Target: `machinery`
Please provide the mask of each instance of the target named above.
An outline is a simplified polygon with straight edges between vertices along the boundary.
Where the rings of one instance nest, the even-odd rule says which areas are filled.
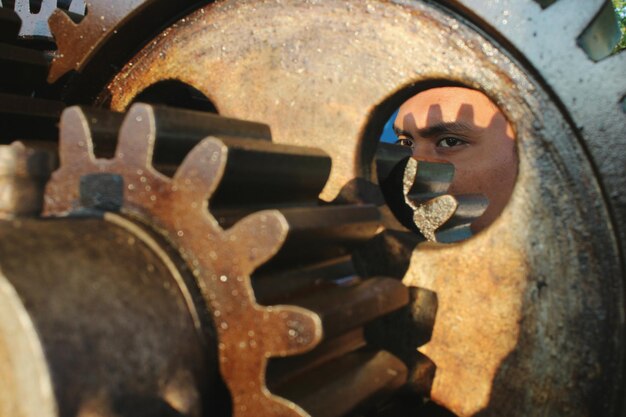
[[[626,77],[626,54],[610,54],[616,35],[611,3],[600,0],[441,0],[251,0],[3,1],[0,10],[0,60],[5,75],[0,84],[0,381],[0,416],[299,416],[624,416],[624,245],[626,238]],[[450,166],[412,161],[403,149],[377,143],[384,124],[402,101],[425,88],[458,84],[481,90],[496,102],[515,128],[520,167],[513,196],[499,219],[486,230],[466,240],[468,223],[485,208],[479,198],[445,194],[453,173]]]

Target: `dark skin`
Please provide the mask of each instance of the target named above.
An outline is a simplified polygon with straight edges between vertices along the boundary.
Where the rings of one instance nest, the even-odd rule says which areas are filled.
[[[511,195],[517,174],[518,162],[513,129],[497,106],[486,96],[478,91],[460,87],[440,87],[420,92],[402,104],[394,124],[394,130],[398,138],[396,144],[413,148],[413,157],[419,160],[450,162],[455,166],[455,175],[449,191],[452,194],[481,194],[489,198],[489,205],[484,214],[472,223],[472,230],[477,233],[492,223],[500,214],[506,205]]]

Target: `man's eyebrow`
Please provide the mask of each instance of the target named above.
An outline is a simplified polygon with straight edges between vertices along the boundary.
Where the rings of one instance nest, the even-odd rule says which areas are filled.
[[[466,134],[469,132],[476,132],[482,130],[482,129],[472,124],[468,124],[463,122],[440,122],[440,123],[417,130],[418,135],[422,137],[432,137],[447,133],[460,134]],[[393,128],[394,133],[398,136],[405,136],[412,137],[411,132],[402,129],[394,125]]]
[[[482,130],[482,129],[472,124],[468,124],[463,122],[442,122],[418,130],[418,134],[423,137],[431,137],[436,136],[447,133],[466,134],[470,132],[476,132]]]
[[[398,127],[394,125],[393,128],[394,133],[398,136],[406,136],[411,137],[411,133]]]

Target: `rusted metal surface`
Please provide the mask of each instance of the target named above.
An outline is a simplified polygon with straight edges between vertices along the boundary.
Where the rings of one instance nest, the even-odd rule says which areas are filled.
[[[244,163],[265,190],[279,189],[290,195],[293,183],[302,183],[297,170],[318,171],[325,177],[329,168],[327,157],[317,150],[274,145],[264,140],[208,137],[193,148],[171,178],[159,173],[152,164],[152,155],[159,137],[160,115],[172,116],[177,110],[157,112],[149,105],[137,104],[130,109],[122,124],[114,156],[110,159],[94,158],[89,118],[81,108],[66,109],[61,122],[61,165],[48,185],[46,196],[46,216],[60,216],[92,210],[116,210],[144,222],[162,233],[181,253],[191,267],[209,307],[217,330],[220,370],[232,396],[234,415],[290,415],[307,416],[306,412],[295,403],[270,393],[265,386],[265,369],[268,358],[286,356],[311,350],[324,337],[339,336],[383,314],[403,306],[408,300],[405,287],[396,280],[371,280],[337,289],[352,305],[354,310],[337,310],[336,303],[327,304],[327,299],[295,300],[306,308],[286,305],[264,306],[257,303],[250,284],[250,274],[272,257],[266,268],[293,268],[299,263],[347,255],[346,249],[358,242],[371,238],[378,228],[378,212],[373,206],[298,208],[261,211],[233,221],[229,229],[223,230],[206,206],[226,178],[236,179]],[[386,352],[385,361],[395,369],[394,386],[402,383],[405,376],[403,365]],[[214,131],[215,117],[208,116],[196,124],[196,130]],[[385,372],[384,365],[364,365],[373,374]],[[280,175],[284,176],[281,181],[267,181]],[[359,398],[349,408],[361,403]],[[295,203],[301,201],[296,192]],[[313,195],[318,194],[322,181]]]
[[[264,375],[267,358],[292,354],[310,349],[321,340],[321,328],[318,316],[302,308],[284,306],[276,307],[261,307],[254,299],[249,281],[250,274],[279,250],[287,234],[288,224],[278,211],[260,212],[245,218],[226,231],[222,230],[207,210],[207,201],[215,190],[225,169],[228,151],[225,144],[216,139],[205,139],[190,153],[171,180],[152,168],[151,157],[156,137],[154,115],[149,106],[137,105],[129,112],[121,129],[115,158],[108,160],[95,160],[90,150],[92,145],[87,121],[79,109],[68,109],[62,119],[61,166],[47,187],[46,215],[60,215],[79,207],[77,180],[85,174],[103,172],[119,175],[124,179],[124,212],[137,217],[161,230],[191,263],[205,297],[211,308],[219,341],[219,363],[222,374],[231,392],[235,415],[246,415],[247,410],[268,410],[269,415],[305,415],[298,407],[269,393],[264,387]]]
[[[341,417],[353,410],[358,405],[368,401],[373,402],[379,396],[387,394],[400,387],[406,379],[406,369],[403,363],[391,354],[384,351],[374,351],[360,350],[341,357],[303,375],[300,380],[291,381],[278,392],[289,398],[293,398],[314,416],[327,417]]]
[[[463,20],[430,5],[416,2],[348,1],[309,2],[271,1],[225,1],[205,6],[168,29],[134,58],[106,89],[114,109],[123,110],[139,92],[158,81],[176,78],[203,92],[224,116],[256,120],[270,124],[276,143],[320,147],[333,158],[331,176],[320,196],[326,202],[343,195],[347,185],[373,181],[370,164],[377,139],[371,123],[382,107],[401,102],[414,85],[431,80],[449,80],[482,90],[499,105],[513,126],[519,143],[520,172],[512,200],[498,221],[477,236],[461,244],[446,246],[423,244],[414,249],[403,282],[436,292],[439,302],[432,340],[422,350],[437,366],[430,397],[462,416],[477,415],[614,415],[623,392],[619,389],[623,348],[623,275],[614,228],[595,171],[584,149],[590,145],[595,155],[605,155],[587,129],[608,129],[606,137],[619,140],[624,125],[615,114],[597,116],[624,92],[612,85],[591,93],[602,98],[592,112],[584,113],[589,105],[579,99],[573,108],[576,121],[581,114],[595,114],[582,137],[539,82],[491,40],[473,30]],[[621,175],[603,169],[605,180],[619,201]],[[507,24],[496,15],[489,17],[521,41],[524,24]],[[623,55],[593,68],[588,74],[603,73],[625,59]],[[562,20],[554,11],[558,1],[540,17]],[[580,23],[593,15],[585,5],[585,11],[574,19]],[[567,83],[571,91],[562,96],[574,98],[581,90]],[[532,17],[542,12],[537,4],[529,1]],[[506,10],[493,2],[488,14]],[[558,41],[549,44],[566,51]],[[624,161],[614,153],[608,159]]]
[[[92,0],[86,0],[87,14],[78,25],[64,12],[60,10],[56,10],[50,13],[49,25],[58,48],[58,53],[52,61],[48,78],[49,82],[54,82],[70,70],[79,70],[92,55],[99,43],[116,34],[116,26],[131,13],[135,13],[152,0],[127,0],[119,2]],[[47,3],[53,3],[52,7],[56,8],[56,1],[52,0]]]
[[[0,396],[0,415],[14,417],[88,415],[106,416],[121,415],[145,416],[162,415],[202,416],[206,410],[214,409],[217,403],[207,403],[207,394],[217,379],[216,341],[192,299],[199,292],[182,260],[164,250],[160,240],[133,223],[114,215],[107,215],[107,219],[73,219],[0,221],[0,311],[0,369],[3,381]]]
[[[0,145],[0,218],[6,219],[18,216],[38,216],[43,206],[43,197],[45,185],[51,174],[57,165],[56,155],[52,149],[39,149],[25,146],[23,142],[15,142],[10,145]]]
[[[332,158],[332,174],[320,198],[382,204],[370,160],[376,149],[377,119],[389,116],[380,110],[399,103],[422,82],[445,79],[481,89],[500,105],[516,129],[520,158],[520,173],[512,201],[495,225],[465,243],[449,246],[421,244],[389,230],[380,236],[383,246],[396,248],[383,267],[366,258],[364,269],[382,270],[395,264],[395,274],[438,295],[437,315],[431,341],[422,350],[437,368],[429,395],[459,415],[501,415],[614,416],[623,400],[624,289],[617,237],[626,240],[623,182],[624,147],[624,53],[593,63],[574,43],[605,1],[552,2],[450,0],[445,3],[461,11],[478,26],[515,46],[512,54],[500,52],[505,49],[437,6],[413,1],[230,1],[206,5],[165,32],[134,59],[102,94],[102,104],[111,96],[114,109],[123,110],[140,91],[162,79],[179,79],[199,89],[211,99],[223,115],[270,123],[276,142],[323,148]],[[71,50],[88,26],[74,26],[66,19],[56,31],[71,59],[50,76],[52,80],[69,70],[84,68],[103,46],[115,44],[115,30],[108,26],[75,54]],[[119,194],[118,176],[85,176],[83,195],[70,188],[58,191],[76,203],[74,209],[100,209],[128,204]],[[222,226],[235,224],[249,212],[260,192],[241,206],[213,213]],[[137,215],[178,240],[173,216],[164,227],[151,207]],[[143,189],[142,204],[154,196],[164,201],[135,171],[129,184]],[[383,224],[391,230],[400,227],[390,210],[382,206]],[[127,20],[112,8],[104,17],[122,28]],[[422,384],[414,378],[432,378],[431,367],[411,373],[411,384]],[[78,145],[65,154],[79,161],[86,149]],[[523,56],[534,68],[529,71],[510,56]],[[296,277],[299,264],[281,277]],[[107,163],[90,161],[89,168],[101,168]],[[73,185],[80,190],[81,178],[74,176]],[[148,156],[135,165],[150,165]],[[128,7],[101,1],[108,7]],[[543,81],[532,79],[537,70]],[[176,184],[176,178],[159,184]],[[277,242],[268,238],[267,247]],[[423,343],[414,341],[413,350]]]

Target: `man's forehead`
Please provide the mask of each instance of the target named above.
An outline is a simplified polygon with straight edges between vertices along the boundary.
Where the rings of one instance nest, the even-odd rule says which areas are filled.
[[[402,104],[394,124],[403,129],[411,129],[416,127],[420,129],[436,124],[458,122],[483,128],[489,126],[496,114],[502,115],[497,107],[486,95],[478,91],[460,87],[441,87],[422,91]]]

